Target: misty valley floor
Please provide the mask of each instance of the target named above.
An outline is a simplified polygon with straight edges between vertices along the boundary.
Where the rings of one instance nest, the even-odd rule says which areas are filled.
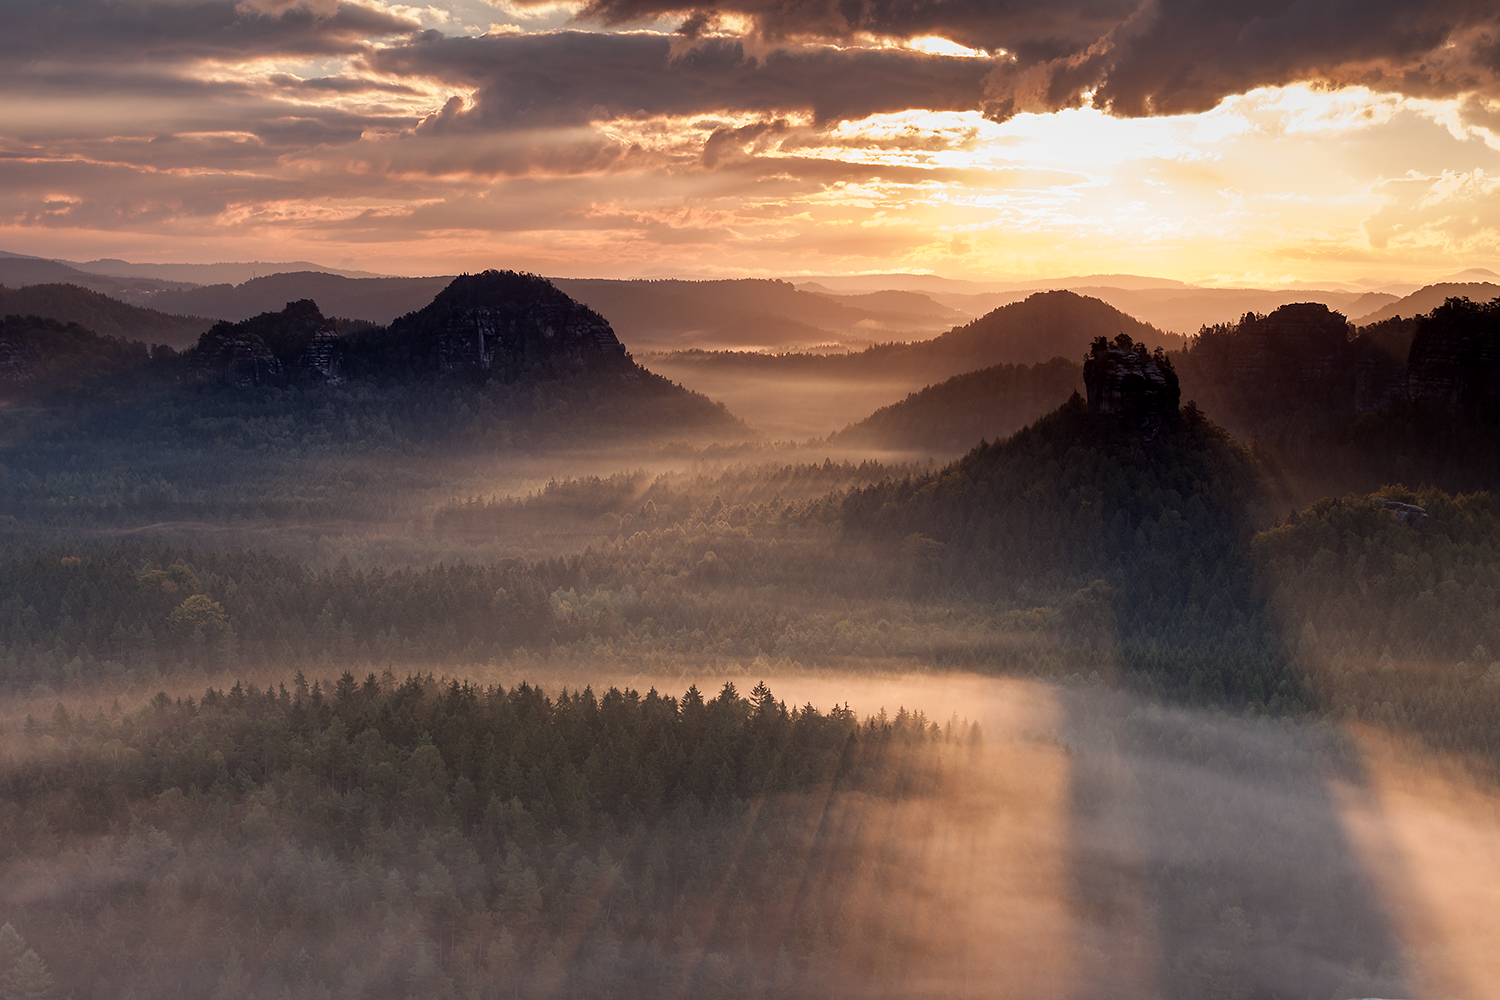
[[[1368,730],[1168,708],[1095,685],[1069,687],[965,675],[818,674],[767,678],[782,700],[815,702],[837,691],[861,715],[898,702],[979,722],[983,743],[934,743],[944,781],[902,792],[830,787],[752,797],[736,807],[526,845],[524,833],[494,856],[494,830],[395,815],[357,820],[351,849],[316,845],[307,778],[273,782],[240,802],[219,788],[158,796],[127,826],[90,834],[38,827],[35,816],[6,811],[13,853],[0,871],[13,925],[72,982],[83,970],[119,978],[77,985],[110,995],[321,995],[1041,997],[1484,996],[1500,979],[1486,920],[1500,890],[1492,844],[1500,803],[1492,787]],[[83,704],[71,739],[44,723],[6,737],[7,772],[37,772],[65,757],[100,760],[119,739],[92,745]],[[666,897],[668,942],[632,935],[632,909],[656,913]],[[362,808],[328,789],[327,809]],[[711,691],[721,678],[675,678]]]

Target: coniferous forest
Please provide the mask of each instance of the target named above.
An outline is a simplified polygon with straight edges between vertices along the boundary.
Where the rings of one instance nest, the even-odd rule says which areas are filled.
[[[312,301],[210,328],[182,352],[44,317],[6,317],[0,337],[0,755],[0,998],[1103,996],[1229,998],[1401,996],[1489,980],[1482,935],[1409,922],[1420,851],[1390,870],[1421,774],[1448,782],[1446,844],[1483,843],[1500,766],[1500,502],[1493,458],[1500,335],[1495,306],[1452,300],[1426,317],[1358,330],[1324,306],[1291,306],[1188,338],[1068,335],[1088,353],[1043,363],[1028,355],[935,385],[828,439],[773,443],[711,401],[637,365],[601,316],[535,276],[491,272],[457,279],[430,304],[385,326],[325,318]],[[1014,311],[949,334],[943,359],[993,328],[1034,351]],[[958,458],[921,453],[926,443],[960,438]]]

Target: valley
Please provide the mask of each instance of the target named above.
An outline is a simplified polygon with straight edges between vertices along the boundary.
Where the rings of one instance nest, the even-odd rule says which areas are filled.
[[[1497,827],[1500,529],[1493,441],[1500,335],[1492,303],[1451,300],[1416,316],[1360,327],[1315,298],[1179,335],[1122,311],[1093,287],[1028,293],[975,318],[906,290],[758,283],[582,282],[491,271],[455,278],[388,320],[302,297],[235,319],[162,318],[114,298],[91,314],[45,315],[51,304],[97,302],[74,290],[34,298],[0,330],[0,836],[0,918],[73,996],[1029,996],[1216,997],[1481,995],[1500,981],[1480,925],[1500,886],[1482,855],[1458,872],[1449,850],[1479,850]],[[849,332],[880,309],[913,320],[896,338],[812,350],[794,336]],[[801,326],[773,322],[818,297]]]

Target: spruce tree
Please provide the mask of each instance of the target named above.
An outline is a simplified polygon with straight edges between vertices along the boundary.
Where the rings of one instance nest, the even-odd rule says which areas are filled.
[[[45,963],[33,949],[27,949],[0,981],[0,996],[5,1000],[45,1000],[51,993],[54,983]]]

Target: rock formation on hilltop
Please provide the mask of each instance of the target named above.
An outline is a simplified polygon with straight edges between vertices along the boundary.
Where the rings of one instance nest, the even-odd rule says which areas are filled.
[[[1412,400],[1454,412],[1493,407],[1500,398],[1500,298],[1486,305],[1451,298],[1419,323],[1407,361],[1408,392]]]
[[[1494,407],[1500,400],[1500,299],[1487,305],[1450,298],[1444,305],[1415,320],[1392,319],[1354,331],[1341,315],[1316,302],[1286,305],[1267,316],[1247,315],[1238,323],[1203,329],[1182,360],[1183,379],[1190,391],[1216,417],[1240,433],[1292,421],[1304,428],[1316,423],[1351,419],[1360,414],[1386,412],[1410,404],[1426,410],[1456,413]]]
[[[1153,354],[1144,344],[1135,342],[1128,334],[1120,334],[1112,344],[1102,336],[1096,339],[1084,364],[1084,375],[1089,413],[1114,417],[1123,423],[1141,429],[1148,437],[1154,437],[1164,421],[1177,414],[1180,398],[1178,377],[1171,362],[1159,347]]]
[[[1205,328],[1192,344],[1183,374],[1199,400],[1225,393],[1236,398],[1231,416],[1256,420],[1298,408],[1309,397],[1315,398],[1318,406],[1345,411],[1353,409],[1354,357],[1349,347],[1352,330],[1344,316],[1319,303],[1287,304],[1264,316],[1248,314],[1236,324]]]
[[[389,329],[388,349],[419,367],[444,371],[482,371],[508,381],[526,372],[567,370],[632,376],[638,372],[605,318],[565,294],[541,276],[492,270],[458,277],[425,308],[397,319]]]
[[[342,339],[311,299],[287,304],[283,311],[266,313],[238,323],[219,322],[201,336],[196,347],[188,353],[189,372],[199,378],[215,379],[234,386],[257,385],[298,371],[331,385],[341,382]]]

